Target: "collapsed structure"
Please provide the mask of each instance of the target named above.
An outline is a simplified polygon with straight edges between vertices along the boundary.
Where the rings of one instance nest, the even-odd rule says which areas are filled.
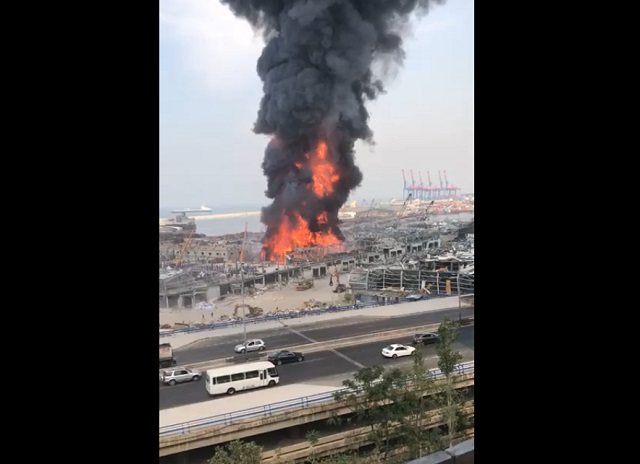
[[[403,206],[400,210],[389,207],[358,211],[340,223],[346,240],[341,244],[298,248],[287,254],[283,263],[265,261],[260,253],[261,245],[261,234],[237,234],[218,238],[197,239],[187,249],[169,241],[161,250],[161,257],[174,266],[161,266],[160,291],[160,307],[194,307],[201,301],[210,301],[229,295],[239,295],[244,287],[246,295],[285,285],[294,279],[300,291],[314,286],[302,277],[304,269],[311,270],[311,279],[326,278],[335,279],[335,292],[349,292],[355,302],[368,303],[445,294],[460,295],[474,293],[474,246],[473,221],[463,221],[450,218],[437,220],[425,211],[425,206],[415,206],[408,211]],[[176,256],[181,256],[181,262],[176,264]]]

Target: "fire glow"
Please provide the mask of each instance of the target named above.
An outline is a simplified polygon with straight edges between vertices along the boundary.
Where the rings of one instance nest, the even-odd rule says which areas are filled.
[[[430,7],[442,0],[342,0],[338,1],[280,0],[221,0],[237,16],[248,20],[256,31],[261,32],[266,43],[257,62],[256,71],[263,84],[263,92],[253,133],[272,137],[265,149],[262,168],[268,184],[264,194],[272,202],[261,210],[261,221],[266,227],[263,243],[263,257],[268,260],[282,260],[295,249],[318,245],[343,243],[345,237],[340,230],[338,212],[362,181],[362,173],[355,163],[355,142],[373,143],[366,102],[374,100],[385,91],[381,77],[374,67],[375,62],[383,65],[386,72],[402,64],[405,54],[399,24],[406,24],[413,12],[427,13]]]
[[[329,227],[328,215],[326,209],[313,218],[304,219],[305,211],[284,210],[277,231],[263,244],[263,257],[277,262],[282,262],[285,256],[300,248],[305,248],[313,246],[324,246],[340,244],[342,240],[335,235]],[[337,169],[329,155],[326,142],[321,141],[314,152],[306,153],[303,161],[294,163],[295,168],[300,171],[307,169],[310,173],[310,181],[305,188],[310,190],[319,201],[335,192],[335,185],[340,179]],[[300,206],[305,207],[305,201]]]

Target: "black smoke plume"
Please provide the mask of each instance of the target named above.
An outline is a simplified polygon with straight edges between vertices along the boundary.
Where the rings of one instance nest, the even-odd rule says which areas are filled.
[[[389,65],[401,65],[404,58],[401,33],[409,15],[415,11],[426,13],[432,4],[441,4],[445,0],[221,0],[237,16],[247,19],[255,29],[263,33],[266,45],[257,64],[257,71],[263,83],[264,93],[253,132],[274,136],[265,151],[262,167],[268,180],[266,194],[274,202],[262,210],[261,220],[268,227],[263,241],[266,257],[271,258],[269,244],[285,214],[295,223],[294,211],[307,221],[312,232],[332,233],[342,240],[343,236],[338,227],[338,211],[347,200],[350,192],[362,182],[362,174],[354,161],[354,144],[357,139],[371,142],[373,134],[367,123],[369,117],[364,101],[375,99],[383,90],[382,82],[374,77],[372,66],[376,61]],[[337,166],[340,178],[332,194],[319,198],[307,187],[311,181],[311,172],[305,162],[305,153],[313,152],[320,140],[327,141],[329,159]],[[328,221],[321,224],[316,220],[324,211]]]

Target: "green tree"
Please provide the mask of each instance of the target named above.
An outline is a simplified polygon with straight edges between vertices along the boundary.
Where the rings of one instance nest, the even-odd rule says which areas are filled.
[[[380,459],[374,455],[370,455],[361,457],[355,452],[348,452],[346,453],[338,454],[327,457],[322,459],[318,464],[377,464],[381,463]]]
[[[316,464],[319,462],[314,449],[315,445],[319,442],[320,434],[315,430],[311,430],[306,433],[305,438],[310,445],[312,449],[309,455],[309,462],[312,464]]]
[[[233,441],[225,446],[217,448],[213,457],[208,460],[208,464],[260,464],[262,461],[262,447],[259,446],[252,442]]]
[[[353,413],[353,423],[370,428],[369,436],[377,451],[385,457],[392,448],[391,441],[398,436],[399,431],[395,424],[400,421],[402,412],[398,408],[397,396],[399,389],[398,387],[404,383],[405,376],[400,369],[385,370],[380,366],[362,368],[355,374],[353,379],[344,380],[342,384],[350,390],[336,392],[333,397],[338,401],[344,401],[349,407]]]
[[[452,347],[457,340],[459,334],[457,324],[446,317],[441,323],[438,329],[438,341],[436,345],[436,352],[438,356],[438,366],[445,378],[445,383],[443,384],[442,393],[444,397],[444,418],[447,425],[449,440],[449,447],[453,442],[453,437],[457,429],[458,421],[459,417],[458,413],[459,407],[455,388],[452,381],[452,377],[456,370],[456,366],[461,362],[463,356]]]
[[[407,446],[410,459],[416,459],[436,450],[444,449],[443,443],[436,428],[427,427],[426,420],[430,412],[439,406],[434,396],[437,390],[434,378],[424,366],[424,354],[419,347],[414,354],[412,368],[405,372],[405,383],[397,401],[397,411],[400,416],[400,429],[403,443]]]

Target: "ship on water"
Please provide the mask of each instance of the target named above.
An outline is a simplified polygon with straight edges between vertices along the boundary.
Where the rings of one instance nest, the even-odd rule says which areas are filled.
[[[178,235],[187,234],[191,235],[196,233],[196,222],[194,217],[189,217],[188,214],[194,214],[213,213],[212,209],[203,205],[199,208],[186,208],[173,210],[170,212],[176,216],[169,218],[160,218],[159,223],[159,231],[161,236],[165,235]]]
[[[192,208],[188,208],[173,210],[170,212],[173,214],[180,214],[184,215],[192,213],[212,213],[213,211],[212,209],[203,205],[198,209]]]

